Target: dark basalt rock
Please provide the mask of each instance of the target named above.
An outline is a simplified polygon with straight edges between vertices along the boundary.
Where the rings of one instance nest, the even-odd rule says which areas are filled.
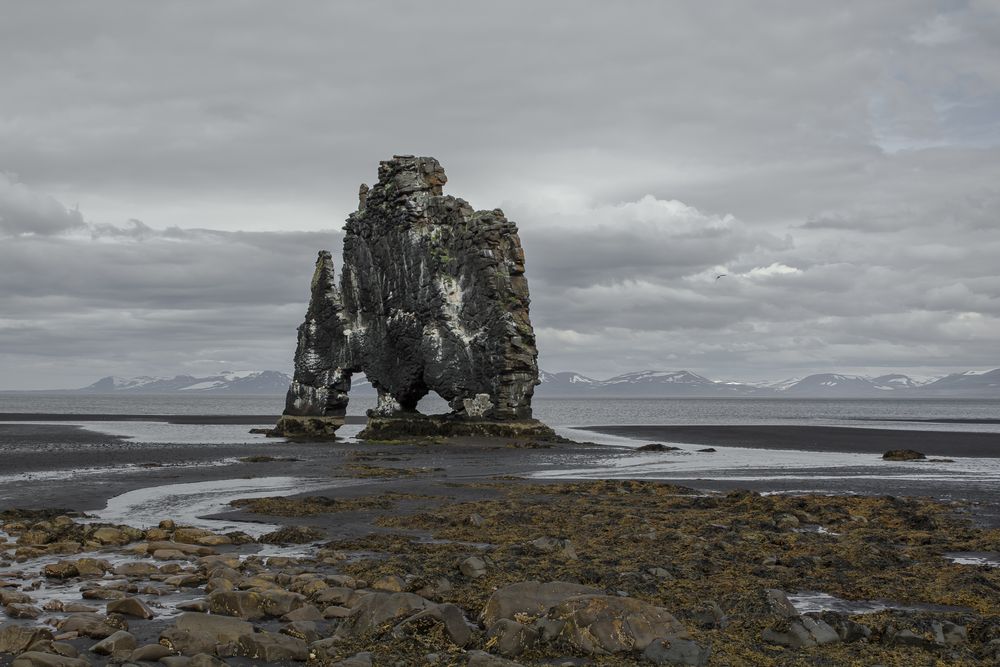
[[[359,209],[348,217],[343,252],[344,265],[338,285],[330,252],[320,252],[312,284],[312,295],[304,323],[299,327],[294,377],[276,435],[327,438],[344,422],[352,373],[364,372],[378,392],[378,405],[368,416],[379,420],[378,433],[415,428],[423,433],[481,433],[494,424],[520,422],[532,433],[552,432],[531,417],[531,399],[538,380],[537,351],[528,312],[529,300],[523,253],[515,225],[499,210],[475,211],[466,201],[441,193],[447,179],[441,165],[431,157],[397,156],[379,164],[379,181],[370,189],[361,185]],[[446,400],[453,411],[446,419],[425,420],[415,411],[418,401],[432,390]],[[461,422],[482,424],[472,430],[457,425]]]
[[[903,461],[926,460],[926,455],[918,451],[906,449],[900,450],[891,450],[884,453],[882,457],[884,460],[895,461]]]

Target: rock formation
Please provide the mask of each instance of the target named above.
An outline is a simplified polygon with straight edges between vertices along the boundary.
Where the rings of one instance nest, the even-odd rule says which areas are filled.
[[[347,220],[339,286],[329,251],[320,252],[312,284],[312,295],[304,323],[299,327],[294,376],[278,431],[287,435],[330,436],[344,421],[352,373],[364,372],[378,392],[378,407],[369,413],[369,434],[384,434],[387,420],[405,420],[407,429],[425,434],[442,431],[486,433],[488,423],[523,424],[529,431],[545,427],[531,419],[531,398],[538,379],[535,339],[528,313],[529,300],[523,253],[514,223],[506,219],[501,210],[475,211],[466,201],[441,193],[447,179],[441,165],[431,157],[398,156],[379,164],[378,182],[371,188],[360,186],[359,207]],[[414,411],[419,400],[432,390],[446,400],[453,411],[446,419],[427,420]]]

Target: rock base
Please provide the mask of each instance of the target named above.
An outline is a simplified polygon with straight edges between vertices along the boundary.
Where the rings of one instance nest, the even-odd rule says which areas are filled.
[[[373,440],[392,440],[419,437],[468,437],[519,438],[552,441],[563,440],[549,427],[536,419],[506,421],[460,418],[449,415],[424,415],[415,413],[411,415],[379,416],[370,416],[366,428],[357,435],[358,439]]]
[[[267,432],[268,437],[283,437],[297,439],[324,440],[334,440],[336,430],[345,423],[344,417],[319,416],[304,416],[282,415],[275,428]]]

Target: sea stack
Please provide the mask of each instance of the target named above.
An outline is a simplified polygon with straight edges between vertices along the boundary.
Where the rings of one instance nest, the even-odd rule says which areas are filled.
[[[344,420],[352,374],[363,372],[378,392],[378,402],[361,437],[377,438],[415,435],[551,436],[551,430],[532,418],[531,399],[538,380],[537,351],[529,313],[529,294],[522,249],[516,227],[500,210],[476,211],[466,201],[442,193],[446,175],[436,158],[396,156],[379,164],[378,181],[373,187],[360,186],[358,210],[349,216],[345,229],[342,269],[338,285],[330,252],[319,252],[306,319],[299,328],[294,377],[276,433],[283,435],[320,438],[331,437]],[[415,411],[419,400],[433,390],[449,403],[451,414],[428,417]]]

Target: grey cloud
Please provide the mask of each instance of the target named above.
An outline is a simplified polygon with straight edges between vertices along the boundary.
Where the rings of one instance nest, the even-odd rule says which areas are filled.
[[[717,376],[748,377],[845,366],[996,367],[1000,184],[1000,18],[995,3],[853,2],[835,4],[634,2],[626,12],[612,3],[444,2],[422,5],[180,1],[140,7],[126,0],[95,3],[13,3],[0,27],[5,104],[0,113],[0,168],[22,176],[0,181],[0,364],[6,384],[109,372],[169,372],[214,358],[259,367],[287,364],[316,250],[340,246],[339,226],[356,203],[357,184],[374,180],[377,160],[402,152],[436,155],[449,171],[448,191],[483,209],[501,206],[521,225],[544,368],[608,374],[643,367],[687,367]]]
[[[82,227],[84,223],[82,216],[78,210],[69,210],[62,204],[52,197],[39,194],[19,182],[10,174],[0,173],[0,234],[55,234]]]

